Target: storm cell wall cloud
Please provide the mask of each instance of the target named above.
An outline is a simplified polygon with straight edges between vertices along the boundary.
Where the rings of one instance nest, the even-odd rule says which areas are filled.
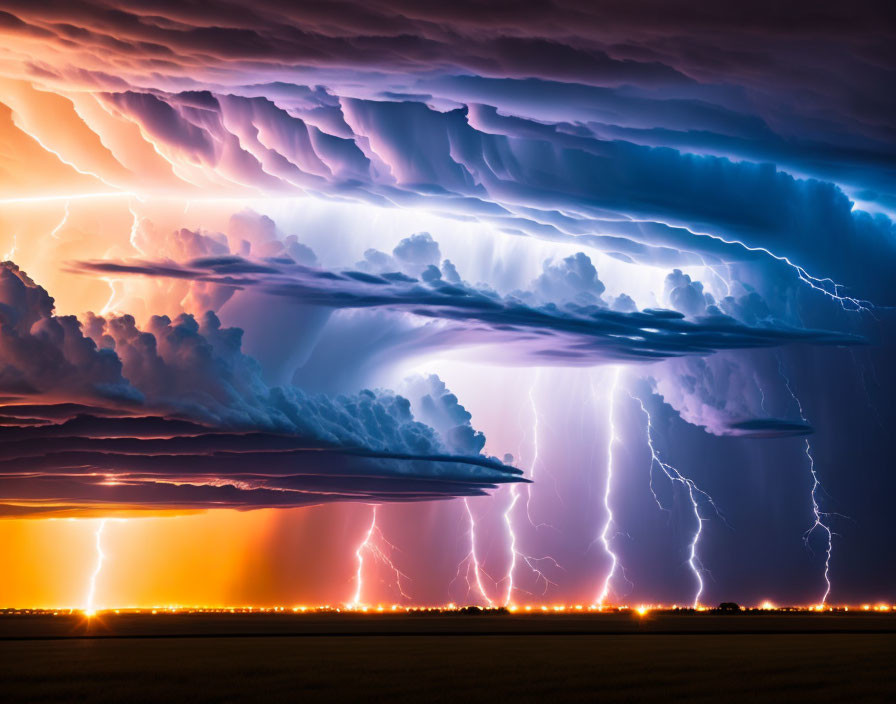
[[[105,556],[92,593],[95,605],[223,604],[568,604],[859,603],[895,597],[892,456],[896,167],[894,22],[873,3],[686,9],[661,3],[427,4],[400,2],[143,4],[0,3],[0,507],[1,606],[84,606],[99,539]]]

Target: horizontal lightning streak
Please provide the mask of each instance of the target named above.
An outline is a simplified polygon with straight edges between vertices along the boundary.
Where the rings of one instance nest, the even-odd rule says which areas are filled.
[[[749,252],[762,253],[776,260],[785,264],[796,272],[799,278],[813,289],[838,302],[844,310],[861,311],[865,312],[874,310],[875,305],[869,301],[848,296],[841,294],[841,290],[847,288],[828,277],[816,277],[808,273],[806,269],[795,263],[786,256],[777,254],[764,247],[749,245],[739,240],[730,240],[712,233],[695,231],[688,228],[688,232],[699,237],[705,237],[729,245],[736,245]],[[827,287],[829,283],[833,290]]]

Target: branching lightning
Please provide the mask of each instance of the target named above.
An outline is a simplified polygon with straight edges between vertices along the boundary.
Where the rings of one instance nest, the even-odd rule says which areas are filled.
[[[549,579],[538,565],[546,561],[558,569],[563,569],[557,561],[551,556],[535,557],[525,554],[517,548],[517,539],[512,521],[513,511],[520,497],[517,484],[513,484],[510,489],[511,500],[503,515],[509,539],[508,547],[511,558],[507,573],[504,579],[507,585],[504,601],[504,605],[509,607],[513,602],[513,592],[515,588],[514,579],[514,574],[519,560],[522,560],[535,576],[536,582],[544,582],[543,597],[550,586],[556,586],[556,583]]]
[[[819,530],[823,533],[825,541],[825,560],[824,575],[825,589],[819,604],[825,605],[829,596],[832,586],[830,578],[830,568],[833,544],[833,531],[827,519],[833,514],[822,511],[819,502],[819,492],[824,491],[819,479],[815,466],[810,440],[806,437],[804,451],[808,461],[811,480],[810,499],[813,518],[813,523],[803,535],[803,540],[807,548],[811,549],[809,542],[813,534]],[[785,383],[787,389],[797,406],[800,417],[804,423],[808,422],[802,406],[791,385],[790,381],[783,368],[782,360],[778,356],[778,370]]]
[[[512,516],[513,510],[517,503],[519,498],[519,494],[515,483],[510,489],[511,499],[503,515],[504,520],[509,538],[509,550],[511,559],[505,579],[507,585],[504,604],[509,605],[512,601],[512,596],[514,588],[514,574],[516,567],[518,552],[516,545],[517,541],[512,521]]]
[[[540,567],[540,563],[547,561],[558,569],[563,569],[552,556],[535,557],[522,553],[517,546],[517,537],[513,521],[514,511],[520,499],[519,486],[513,483],[509,490],[511,499],[503,514],[509,542],[510,561],[507,573],[502,581],[506,583],[504,606],[512,605],[515,586],[514,575],[519,561],[523,561],[535,576],[536,584],[543,581],[544,587],[542,595],[546,594],[549,587],[557,585],[548,578]],[[529,478],[534,480],[539,457],[539,415],[534,393],[540,370],[534,376],[528,394],[532,415],[532,459],[530,463]],[[532,484],[526,484],[526,517],[531,527],[535,529],[549,524],[542,523],[536,524],[532,521],[530,506]]]
[[[474,583],[477,590],[489,607],[494,605],[493,600],[489,597],[482,580],[483,569],[479,561],[476,550],[476,522],[470,506],[468,498],[464,497],[463,501],[468,519],[468,535],[470,543],[470,549],[468,553],[459,564],[456,576],[452,583],[457,580],[463,572],[467,585],[467,595],[472,589]],[[471,584],[470,575],[471,569],[475,578]]]
[[[787,256],[776,254],[768,249],[763,247],[749,245],[739,240],[729,240],[715,234],[687,229],[692,234],[699,237],[706,237],[725,244],[738,246],[749,252],[759,252],[787,265],[796,273],[799,279],[812,288],[838,303],[845,310],[869,312],[875,309],[875,305],[869,301],[856,298],[840,293],[847,288],[828,277],[821,278],[811,275],[806,269],[790,260]]]
[[[376,560],[386,565],[393,573],[395,577],[395,583],[402,598],[407,599],[412,598],[403,591],[402,580],[409,578],[395,566],[391,558],[391,553],[396,550],[395,546],[386,539],[377,525],[377,505],[373,505],[371,521],[369,528],[365,533],[364,538],[355,551],[357,566],[355,581],[355,590],[352,600],[346,605],[350,608],[359,608],[365,605],[362,599],[364,584],[364,552],[368,553]],[[385,544],[385,550],[380,544]]]
[[[663,511],[670,511],[661,502],[653,486],[653,476],[654,466],[659,467],[670,482],[681,484],[686,489],[692,508],[694,517],[696,521],[696,529],[689,544],[688,553],[688,565],[695,578],[696,588],[692,604],[695,609],[699,606],[704,587],[703,573],[705,570],[698,556],[698,547],[705,519],[700,510],[701,503],[709,503],[716,515],[721,518],[721,514],[710,496],[696,485],[694,481],[683,475],[678,469],[662,460],[654,445],[652,432],[653,428],[651,416],[643,401],[630,393],[630,397],[638,403],[646,418],[646,441],[651,454],[650,479],[650,489],[657,504]]]
[[[102,536],[106,523],[106,519],[100,519],[95,532],[96,563],[90,578],[84,611],[86,616],[91,617],[96,614],[95,600],[97,579],[101,571],[105,557],[102,547]]]

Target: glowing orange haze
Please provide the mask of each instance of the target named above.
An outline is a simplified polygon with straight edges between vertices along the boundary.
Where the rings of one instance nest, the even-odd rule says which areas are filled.
[[[246,513],[228,510],[173,517],[143,517],[108,521],[102,539],[106,559],[97,581],[95,606],[224,605],[334,604],[350,600],[355,592],[356,550],[370,524],[369,506],[346,504],[285,511],[267,510]],[[225,230],[230,215],[243,207],[239,200],[228,203],[158,199],[143,200],[126,194],[83,199],[61,198],[3,203],[0,213],[0,255],[9,254],[38,283],[56,296],[57,313],[82,315],[85,311],[132,313],[140,324],[153,314],[177,315],[186,289],[184,283],[152,280],[107,281],[68,272],[65,265],[77,259],[135,256],[129,238],[135,215],[149,217],[159,229],[184,227]],[[83,607],[96,558],[94,533],[99,519],[0,519],[0,607]],[[446,604],[451,598],[447,589],[457,577],[457,553],[433,554],[447,526],[462,526],[459,501],[436,505],[386,505],[381,515],[385,538],[401,545],[403,569],[410,571],[414,594],[432,595]],[[46,188],[37,189],[37,181],[22,184],[21,197],[31,189],[31,195],[72,195],[104,187],[80,175],[56,160],[61,176],[47,166]],[[393,577],[372,559],[366,560],[364,600],[390,602],[399,600]],[[415,572],[413,562],[425,563],[428,569]],[[413,535],[401,530],[415,525]],[[38,170],[46,166],[36,158]]]
[[[101,539],[106,559],[97,581],[96,606],[146,606],[170,604],[261,605],[335,602],[352,596],[355,559],[348,545],[364,531],[365,512],[345,506],[328,506],[294,511],[265,510],[243,513],[227,510],[173,517],[108,519]],[[93,536],[99,520],[91,519],[0,520],[0,561],[4,566],[0,589],[0,607],[82,607],[96,556]],[[348,538],[347,544],[341,548],[337,543]]]

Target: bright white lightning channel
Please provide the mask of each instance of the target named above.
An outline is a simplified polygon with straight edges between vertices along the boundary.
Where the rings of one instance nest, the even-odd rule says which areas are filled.
[[[455,578],[452,583],[460,576],[461,572],[465,572],[465,576],[467,584],[467,595],[471,590],[472,586],[469,577],[469,573],[472,566],[474,574],[474,580],[477,590],[489,607],[493,606],[494,602],[488,595],[485,589],[482,579],[482,574],[483,570],[480,564],[476,551],[476,524],[467,496],[463,500],[468,520],[469,527],[468,534],[470,545],[470,549],[468,553],[460,563]]]
[[[538,382],[540,374],[540,368],[536,372],[529,390],[528,395],[532,417],[533,428],[532,429],[532,458],[530,464],[530,469],[529,478],[534,482],[537,467],[539,462],[539,434],[540,430],[539,425],[540,417],[534,396],[535,388]],[[532,520],[531,513],[531,495],[532,497],[531,485],[526,485],[527,494],[526,501],[526,512],[528,521],[533,527],[538,528]]]
[[[809,439],[806,437],[804,451],[808,461],[811,480],[810,499],[813,518],[813,523],[803,535],[803,540],[806,546],[810,548],[809,541],[814,533],[819,530],[823,533],[825,540],[824,592],[819,604],[825,605],[830,594],[832,586],[830,578],[830,568],[833,544],[833,531],[827,520],[830,514],[821,510],[818,500],[819,491],[824,491],[817,473]],[[808,422],[801,403],[792,388],[788,377],[784,371],[780,357],[778,357],[778,370],[785,383],[787,389],[797,406],[800,417],[804,424]]]
[[[637,401],[646,418],[646,441],[651,454],[650,479],[650,489],[657,504],[663,511],[669,511],[661,502],[653,487],[653,472],[654,466],[658,466],[672,483],[680,483],[687,491],[696,523],[696,529],[689,544],[688,557],[688,564],[696,583],[696,591],[693,598],[692,607],[696,608],[700,605],[700,601],[704,588],[703,574],[705,570],[698,556],[698,547],[705,519],[702,515],[700,509],[701,502],[709,503],[716,515],[722,517],[711,497],[697,486],[693,480],[682,475],[678,469],[662,460],[654,446],[652,432],[653,427],[650,413],[641,399],[629,393],[632,399]]]
[[[869,301],[848,296],[841,293],[845,286],[828,277],[821,278],[810,275],[806,269],[790,260],[787,256],[776,254],[766,248],[757,246],[751,246],[739,240],[729,240],[712,233],[695,231],[688,228],[688,232],[699,237],[706,237],[725,244],[738,246],[749,252],[757,252],[765,254],[776,260],[785,264],[797,273],[798,278],[813,289],[835,301],[845,310],[868,312],[874,310],[875,306]]]
[[[619,439],[617,433],[615,425],[615,400],[620,374],[620,367],[615,367],[613,374],[613,382],[609,393],[608,414],[608,436],[606,478],[603,500],[606,518],[603,528],[599,537],[606,553],[610,560],[610,568],[606,575],[596,601],[598,608],[602,609],[609,595],[612,581],[615,575],[619,562],[617,555],[613,550],[610,541],[611,537],[610,532],[614,523],[614,515],[611,504],[614,464],[614,447]]]
[[[522,553],[517,547],[517,539],[512,520],[513,510],[519,499],[518,484],[513,484],[510,489],[511,500],[503,515],[509,538],[508,548],[510,553],[511,559],[505,579],[507,583],[504,601],[504,606],[509,606],[513,603],[512,598],[515,587],[514,576],[518,559],[522,560],[535,576],[537,582],[544,582],[543,597],[550,586],[556,586],[556,583],[550,580],[539,567],[539,563],[546,561],[558,569],[563,569],[557,561],[551,556],[535,557]],[[482,593],[480,580],[479,587]]]
[[[364,566],[364,552],[370,553],[374,559],[384,563],[394,574],[395,580],[400,596],[406,599],[410,599],[409,595],[404,592],[401,582],[402,578],[408,577],[396,567],[387,553],[377,544],[377,540],[385,543],[390,553],[397,548],[385,538],[377,525],[377,505],[373,505],[370,525],[362,541],[356,549],[355,554],[357,562],[357,567],[355,581],[356,585],[352,600],[346,605],[350,608],[360,608],[363,604],[362,599],[364,584],[363,576]]]
[[[84,611],[86,616],[91,617],[96,614],[95,600],[97,580],[102,568],[105,557],[102,547],[102,536],[106,523],[106,519],[101,519],[98,524],[95,534],[96,563],[90,578]]]
[[[510,563],[504,580],[507,584],[504,601],[505,606],[511,606],[515,585],[514,576],[518,560],[522,560],[535,576],[536,584],[544,582],[543,596],[547,593],[548,587],[557,585],[549,579],[539,567],[540,563],[546,561],[562,571],[562,568],[552,556],[535,557],[522,553],[517,547],[517,537],[513,522],[514,510],[520,498],[519,485],[514,483],[510,487],[511,499],[503,514],[503,518],[507,531],[509,542]],[[532,459],[530,463],[529,478],[534,480],[539,457],[539,413],[534,397],[534,392],[539,376],[540,369],[533,379],[528,395],[533,418],[532,441]],[[532,484],[526,484],[526,517],[531,527],[535,529],[548,524],[542,523],[536,525],[531,518],[530,505]]]

